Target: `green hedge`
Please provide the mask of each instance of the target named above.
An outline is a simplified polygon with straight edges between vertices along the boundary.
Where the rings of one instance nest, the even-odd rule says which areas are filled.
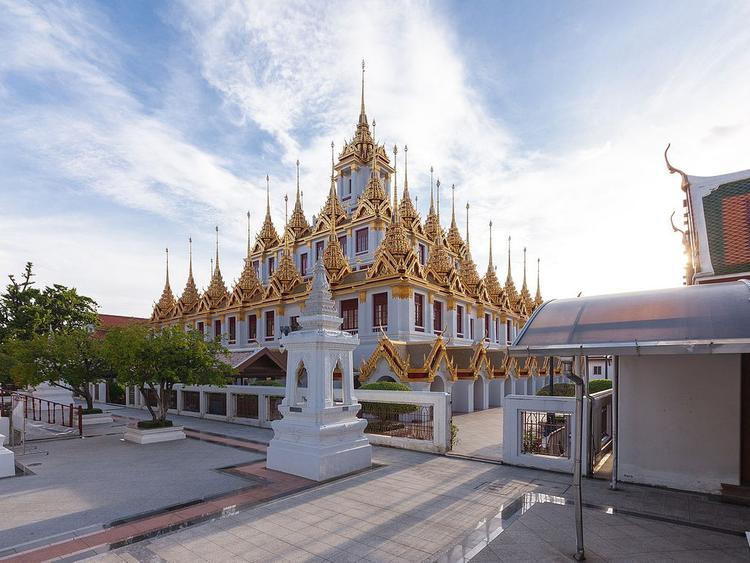
[[[150,420],[144,420],[137,423],[138,428],[147,429],[164,428],[174,426],[171,420],[158,421]]]
[[[379,382],[375,382],[362,385],[359,389],[366,390],[375,390],[398,391],[411,391],[411,389],[408,385],[401,383],[386,381]]]
[[[554,383],[554,396],[575,396],[575,385],[572,383]],[[612,388],[612,380],[596,379],[589,381],[589,394],[595,393]],[[536,395],[541,396],[550,396],[548,384],[537,391]]]
[[[82,409],[82,414],[85,415],[96,414],[100,414],[103,412],[102,409],[97,408],[93,408],[91,409]]]
[[[286,385],[285,380],[275,379],[268,379],[257,379],[248,383],[248,385],[255,386],[285,387]]]

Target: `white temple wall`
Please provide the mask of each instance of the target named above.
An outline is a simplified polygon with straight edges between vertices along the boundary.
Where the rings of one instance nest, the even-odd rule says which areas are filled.
[[[505,379],[498,378],[489,380],[488,389],[489,394],[488,399],[488,404],[489,408],[498,407],[502,407],[503,405],[505,392]]]
[[[740,354],[734,354],[696,355],[630,356],[620,358],[619,417],[618,443],[619,447],[619,479],[626,481],[708,492],[720,492],[722,483],[739,484],[740,456]]]
[[[452,398],[452,407],[454,413],[470,413],[474,411],[474,388],[473,390],[474,381],[470,380],[458,380],[453,383],[451,394]]]

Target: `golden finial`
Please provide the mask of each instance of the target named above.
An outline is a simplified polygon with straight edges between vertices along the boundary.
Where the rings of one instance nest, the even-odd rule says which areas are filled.
[[[543,301],[540,288],[540,260],[538,257],[537,262],[537,284],[536,293],[534,301],[535,305],[539,307]]]
[[[469,213],[470,205],[468,201],[466,204],[466,244],[467,250],[469,247]],[[452,187],[455,189],[455,186]]]
[[[335,169],[334,160],[334,141],[331,141],[331,161],[332,169],[331,178],[335,177],[334,176],[334,167]]]
[[[360,118],[360,122],[366,120],[365,113],[364,89],[365,62],[363,58],[361,65],[362,70],[361,75],[361,101]]]
[[[270,217],[270,179],[268,173],[266,177],[267,187],[267,213]]]
[[[404,176],[404,192],[407,193],[408,191],[408,147],[409,146],[405,145],[404,150],[405,167]]]
[[[394,143],[393,151],[394,157],[394,204],[392,214],[394,218],[398,206],[397,185],[397,147]]]
[[[296,161],[296,175],[297,193],[297,197],[299,200],[300,194],[300,178],[299,180],[300,162],[298,158]]]
[[[527,283],[526,279],[527,269],[527,248],[523,246],[523,269],[524,267],[523,274],[523,282],[522,287],[526,287]]]
[[[492,239],[492,228],[493,224],[491,220],[489,222],[489,269],[493,269],[493,260]],[[468,244],[468,240],[467,238],[467,242]]]
[[[189,237],[189,277],[192,277],[192,239],[193,238]]]
[[[455,224],[455,184],[452,184],[451,191],[452,189],[452,224]],[[467,210],[468,212],[468,207]]]
[[[250,215],[250,211],[248,210],[246,216],[247,214],[247,248],[248,254],[250,254],[251,246],[251,236]]]
[[[438,225],[440,229],[440,186],[441,184],[438,176],[436,183],[437,199],[437,213]]]
[[[165,287],[169,287],[170,284],[169,279],[169,253],[168,248],[165,249],[166,255],[166,282]]]
[[[219,267],[219,230],[218,226],[215,227],[216,237],[216,263],[215,267],[218,271]]]
[[[430,213],[434,211],[433,187],[433,168],[431,165],[430,170],[430,209],[429,211]]]

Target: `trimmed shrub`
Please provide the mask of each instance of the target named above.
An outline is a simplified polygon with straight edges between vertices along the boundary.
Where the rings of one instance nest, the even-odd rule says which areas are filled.
[[[605,390],[612,389],[612,380],[604,379],[596,379],[594,380],[590,380],[589,385],[589,393],[596,393]]]
[[[256,379],[248,383],[248,385],[253,386],[259,386],[282,387],[286,386],[285,380],[267,378],[269,379]]]
[[[402,383],[385,381],[375,382],[362,385],[359,389],[366,390],[375,390],[398,391],[409,391],[412,389],[407,385]]]
[[[137,427],[143,429],[148,429],[163,428],[172,427],[173,425],[172,421],[170,420],[157,421],[151,420],[144,420],[138,422]]]
[[[100,414],[103,412],[102,409],[97,408],[94,408],[90,409],[82,409],[82,415]]]
[[[554,395],[570,397],[575,396],[575,384],[571,383],[554,383]],[[612,380],[597,379],[595,380],[590,380],[588,388],[590,394],[613,388],[612,387]],[[550,396],[548,384],[537,391],[536,396]]]

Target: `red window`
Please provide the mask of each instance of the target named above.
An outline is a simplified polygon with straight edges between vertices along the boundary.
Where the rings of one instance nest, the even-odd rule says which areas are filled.
[[[256,275],[256,277],[260,277],[260,265],[258,260],[256,260],[252,262],[252,265]]]
[[[315,247],[315,257],[316,261],[320,259],[322,257],[324,250],[324,241],[317,241]]]
[[[345,235],[343,236],[338,237],[338,241],[341,247],[341,249],[344,255],[348,254],[347,253],[347,238]]]
[[[214,337],[220,337],[222,333],[221,320],[215,320],[214,323]]]
[[[205,335],[205,327],[204,322],[200,321],[197,324],[197,330],[203,335]]]
[[[387,293],[381,293],[373,295],[373,330],[378,331],[382,328],[383,330],[387,330],[388,320],[388,298]]]
[[[269,257],[268,262],[268,266],[269,276],[273,275],[273,274],[275,270],[275,257]]]
[[[435,334],[441,334],[443,331],[443,325],[442,312],[443,310],[441,302],[437,300],[433,302],[433,330]]]
[[[368,228],[364,228],[356,231],[355,252],[360,253],[367,252],[368,248]]]
[[[300,256],[300,273],[303,277],[307,275],[308,265],[308,254],[303,252]]]
[[[473,340],[474,338],[474,319],[472,318],[469,319],[470,339]]]
[[[495,341],[499,343],[500,341],[500,322],[499,318],[495,318]]]
[[[512,341],[511,336],[511,330],[512,326],[510,320],[506,320],[506,340],[507,344],[511,344]]]
[[[426,264],[426,248],[424,244],[420,243],[419,246],[419,258],[421,266]]]
[[[267,311],[265,314],[265,340],[273,340],[275,333],[275,318],[274,311]]]
[[[229,343],[232,344],[236,343],[236,318],[231,316],[228,320]]]
[[[456,331],[458,337],[464,337],[463,323],[464,307],[460,305],[457,305],[456,310]]]
[[[424,297],[422,294],[414,293],[415,319],[415,330],[422,332],[424,331]]]
[[[341,300],[341,315],[343,319],[342,329],[354,333],[358,333],[358,298]]]
[[[489,341],[490,337],[491,319],[491,315],[487,313],[485,315],[485,324],[484,322],[485,327],[484,328],[485,332],[484,339]]]
[[[257,316],[253,314],[248,316],[248,343],[256,342],[257,338]]]
[[[352,179],[350,178],[348,179],[347,190],[347,195],[350,195],[352,192]]]

